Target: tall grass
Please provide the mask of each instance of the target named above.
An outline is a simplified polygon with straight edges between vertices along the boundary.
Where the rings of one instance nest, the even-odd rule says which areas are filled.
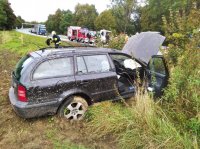
[[[0,32],[0,36],[1,34],[0,39],[0,44],[5,44],[5,43],[10,41],[11,40],[11,36],[10,36],[9,32],[5,32],[4,30],[4,32]]]
[[[87,124],[88,124],[87,128],[90,133],[90,137],[95,138],[105,138],[108,136],[115,136],[116,140],[113,140],[118,143],[119,148],[129,149],[134,148],[192,148],[193,144],[193,140],[186,134],[180,134],[180,133],[173,124],[168,118],[165,114],[157,102],[156,104],[147,93],[139,93],[133,100],[132,98],[127,107],[127,104],[104,102],[106,103],[101,103],[91,108],[87,114]]]
[[[165,94],[163,98],[163,107],[167,110],[165,110],[168,115],[173,119],[174,123],[178,129],[182,132],[187,132],[189,133],[196,138],[197,138],[198,143],[200,143],[200,52],[199,41],[200,33],[189,40],[191,41],[185,45],[185,47],[184,51],[181,56],[178,57],[178,61],[177,64],[171,72],[171,76],[170,81],[168,87],[165,91]],[[173,49],[169,50],[173,51]],[[168,108],[165,107],[167,106]]]

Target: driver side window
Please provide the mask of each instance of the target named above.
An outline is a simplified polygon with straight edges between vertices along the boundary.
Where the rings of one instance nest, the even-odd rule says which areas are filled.
[[[153,72],[155,72],[161,74],[166,75],[166,69],[162,58],[158,57],[155,57],[151,59],[149,65],[150,70]]]

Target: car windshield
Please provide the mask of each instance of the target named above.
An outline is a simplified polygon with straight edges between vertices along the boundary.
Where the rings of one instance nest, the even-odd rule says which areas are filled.
[[[33,60],[33,57],[29,56],[31,55],[27,55],[23,57],[22,57],[17,64],[14,71],[14,74],[17,80],[19,80],[24,71]]]
[[[40,30],[46,30],[46,27],[41,27]]]
[[[142,67],[139,63],[132,59],[124,55],[119,55],[111,54],[112,59],[116,62],[118,62],[118,63],[126,68],[128,68],[132,69],[132,70],[137,68]]]

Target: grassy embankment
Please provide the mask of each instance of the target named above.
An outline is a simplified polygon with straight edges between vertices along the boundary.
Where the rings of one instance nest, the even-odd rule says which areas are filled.
[[[46,148],[53,148],[84,149],[83,142],[80,141],[78,132],[80,128],[78,126],[76,127],[69,124],[63,124],[58,118],[54,117],[47,117],[36,119],[25,120],[17,116],[12,109],[8,99],[8,90],[10,86],[10,76],[11,72],[19,59],[25,54],[31,51],[36,50],[40,47],[46,47],[45,42],[46,38],[37,37],[23,34],[13,31],[9,32],[0,32],[0,94],[0,109],[0,148]],[[68,45],[67,43],[63,43],[64,45]],[[73,129],[77,131],[73,132]]]
[[[141,95],[143,94],[138,95],[134,100],[130,100],[128,104],[123,102],[121,103],[114,103],[108,102],[100,103],[91,107],[87,113],[85,121],[83,122],[71,125],[71,124],[64,122],[56,117],[41,118],[32,120],[24,120],[16,116],[12,111],[8,102],[7,93],[9,85],[9,73],[19,57],[16,56],[38,48],[31,45],[31,41],[33,41],[39,45],[44,45],[44,39],[33,37],[22,38],[28,35],[22,35],[15,32],[1,32],[3,39],[0,39],[1,44],[0,51],[7,58],[1,59],[1,71],[4,75],[0,80],[7,78],[0,92],[2,112],[1,113],[0,124],[1,140],[0,145],[7,147],[6,144],[16,145],[19,148],[25,145],[25,147],[35,147],[43,145],[46,148],[67,148],[68,145],[75,148],[85,148],[78,145],[74,145],[73,143],[80,143],[90,148],[100,147],[101,148],[128,148],[126,149],[138,148],[198,148],[198,143],[199,139],[197,134],[190,132],[190,129],[183,128],[185,121],[178,121],[174,120],[171,114],[172,112],[174,117],[179,117],[179,113],[174,113],[170,108],[169,104],[166,103],[162,105],[160,102],[154,102],[148,94]],[[30,44],[23,46],[27,39]],[[69,144],[70,141],[74,142]]]

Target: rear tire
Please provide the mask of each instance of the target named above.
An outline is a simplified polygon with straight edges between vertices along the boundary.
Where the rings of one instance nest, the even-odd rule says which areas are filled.
[[[86,110],[87,112],[88,104],[84,98],[77,96],[71,96],[60,108],[58,113],[60,117],[64,118],[68,120],[82,120],[84,117]]]

